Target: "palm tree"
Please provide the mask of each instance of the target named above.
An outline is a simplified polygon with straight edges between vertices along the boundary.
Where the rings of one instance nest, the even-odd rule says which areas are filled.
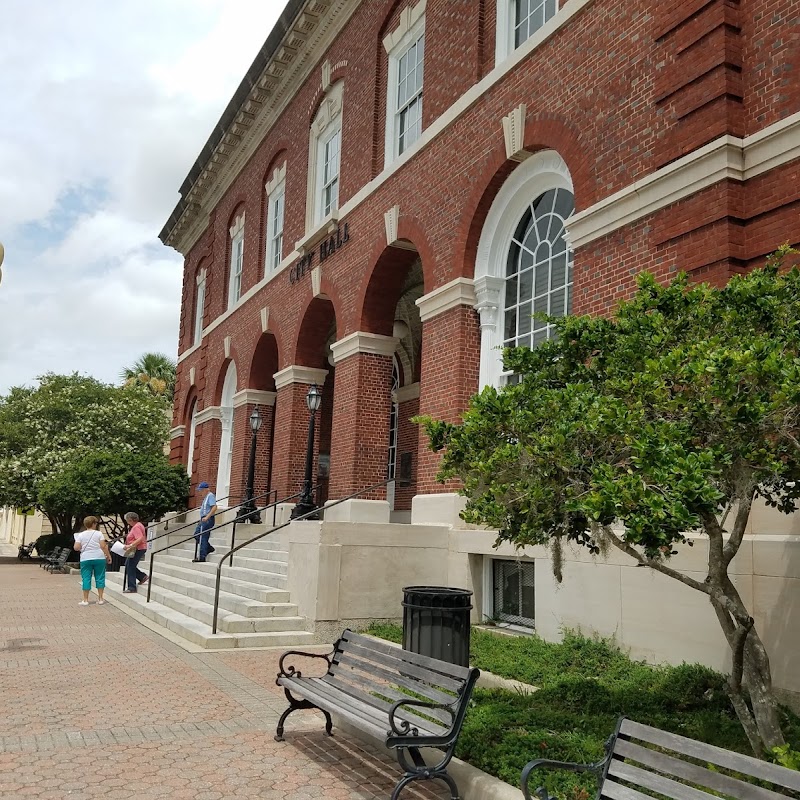
[[[131,367],[124,369],[121,373],[121,377],[126,387],[141,386],[156,395],[163,396],[171,401],[173,396],[176,379],[176,362],[162,353],[144,353]]]

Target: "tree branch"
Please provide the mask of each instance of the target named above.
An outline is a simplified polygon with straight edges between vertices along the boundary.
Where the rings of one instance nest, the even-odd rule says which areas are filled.
[[[668,567],[663,563],[646,557],[627,542],[616,535],[609,526],[604,526],[603,531],[610,542],[621,551],[632,557],[641,565],[652,569],[677,580],[690,587],[706,594],[711,594],[711,587],[706,583],[695,580],[674,569]]]
[[[750,616],[747,624],[739,626],[736,630],[731,647],[732,651],[732,670],[730,679],[732,691],[740,692],[744,665],[744,651],[748,635],[754,624],[754,619]]]
[[[754,485],[744,496],[737,509],[733,530],[730,537],[723,550],[723,561],[726,568],[738,552],[741,546],[751,510],[755,491]]]

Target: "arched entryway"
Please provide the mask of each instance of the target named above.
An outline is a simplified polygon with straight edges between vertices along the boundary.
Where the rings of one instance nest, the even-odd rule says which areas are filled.
[[[220,420],[221,428],[218,467],[216,482],[216,494],[219,506],[226,508],[231,504],[229,499],[231,495],[231,474],[233,461],[234,435],[234,396],[237,390],[238,380],[238,375],[235,363],[231,361],[228,366],[225,376],[220,401]]]

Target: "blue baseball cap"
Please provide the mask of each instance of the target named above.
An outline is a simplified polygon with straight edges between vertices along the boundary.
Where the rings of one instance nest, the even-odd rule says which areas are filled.
[[[204,481],[199,484],[198,485],[198,489],[205,489],[209,488],[209,484],[206,482]]]

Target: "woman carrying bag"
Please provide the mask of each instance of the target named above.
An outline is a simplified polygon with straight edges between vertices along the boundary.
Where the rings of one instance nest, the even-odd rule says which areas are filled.
[[[97,529],[99,521],[96,516],[87,516],[84,520],[84,530],[74,535],[74,550],[80,552],[80,568],[82,580],[83,599],[78,605],[83,606],[88,606],[93,575],[98,596],[98,605],[107,603],[103,598],[105,585],[106,564],[111,562],[111,556],[107,546],[104,534]]]
[[[126,557],[125,568],[124,593],[137,593],[137,578],[140,585],[147,582],[147,575],[138,568],[138,563],[147,551],[147,536],[145,527],[139,520],[139,516],[133,512],[129,512],[123,517],[130,528],[125,540],[125,553]]]

